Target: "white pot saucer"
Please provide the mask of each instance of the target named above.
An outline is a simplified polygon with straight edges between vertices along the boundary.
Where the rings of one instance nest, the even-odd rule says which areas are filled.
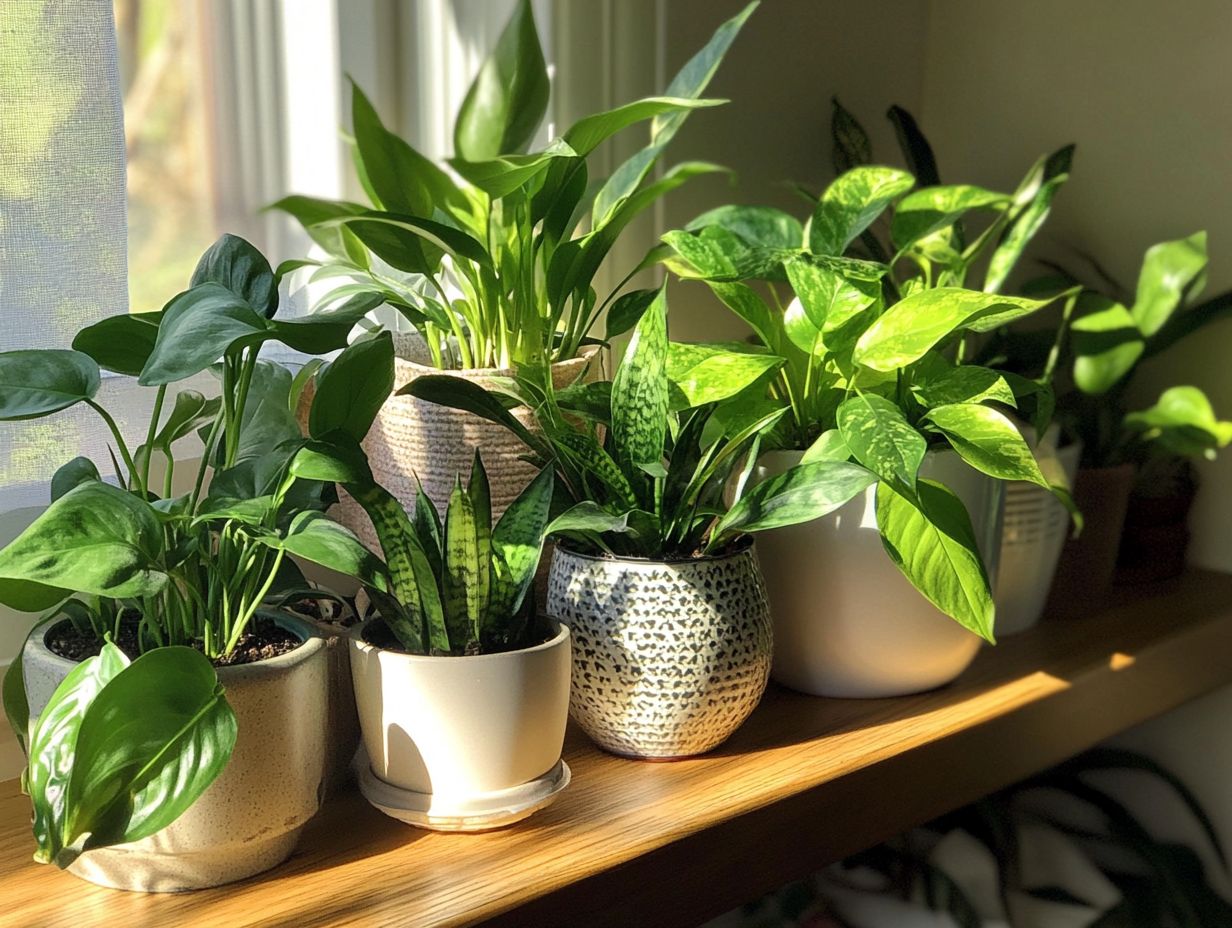
[[[354,764],[361,793],[369,803],[382,812],[402,822],[429,830],[447,832],[473,832],[501,828],[517,822],[550,804],[568,785],[571,779],[570,767],[562,759],[546,774],[513,788],[461,797],[440,797],[396,787],[377,777],[371,769],[366,751],[362,746],[356,756]]]

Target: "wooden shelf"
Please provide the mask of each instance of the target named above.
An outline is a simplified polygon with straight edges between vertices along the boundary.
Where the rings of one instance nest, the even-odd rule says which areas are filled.
[[[0,925],[77,928],[97,924],[137,926],[446,926],[480,924],[536,926],[691,926],[828,863],[1040,770],[1120,731],[1232,681],[1232,576],[1194,571],[1169,588],[1131,593],[1115,608],[1083,620],[1050,622],[983,652],[959,682],[933,693],[891,700],[855,701],[809,698],[772,687],[759,709],[729,743],[705,758],[662,764],[637,763],[602,754],[573,732],[565,749],[575,780],[556,804],[510,830],[477,835],[433,835],[398,824],[371,809],[354,793],[332,800],[313,822],[293,859],[262,877],[230,887],[175,897],[104,891],[32,861],[27,802],[12,781],[0,786]]]

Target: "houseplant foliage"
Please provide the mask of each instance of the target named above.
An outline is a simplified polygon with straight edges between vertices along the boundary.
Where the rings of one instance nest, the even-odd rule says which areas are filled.
[[[423,336],[436,368],[508,368],[515,364],[573,358],[610,297],[600,301],[593,288],[594,275],[627,223],[662,196],[696,176],[720,170],[710,163],[686,162],[651,176],[669,143],[693,110],[724,102],[701,96],[755,3],[724,24],[669,84],[663,96],[645,98],[579,120],[540,151],[528,151],[548,111],[549,80],[529,0],[522,0],[470,87],[454,122],[454,157],[442,169],[385,128],[370,102],[356,85],[353,96],[354,160],[370,205],[290,196],[274,204],[299,220],[329,258],[292,264],[319,266],[313,277],[340,283],[325,300],[324,309],[357,294],[372,295],[396,309]],[[649,120],[650,142],[604,178],[592,177],[589,156],[612,135]]]
[[[721,207],[666,235],[658,257],[681,278],[703,280],[721,301],[751,326],[759,349],[783,359],[775,371],[739,394],[727,414],[746,419],[777,411],[783,416],[763,447],[804,451],[803,461],[853,461],[877,481],[878,523],[887,553],[921,594],[960,624],[992,640],[993,598],[967,513],[951,489],[918,476],[929,448],[951,447],[969,466],[997,480],[1026,480],[1069,500],[1065,487],[1051,485],[1042,473],[1013,416],[1025,417],[1042,429],[1053,412],[1047,384],[968,362],[977,339],[1011,321],[1033,314],[1051,302],[995,293],[1032,234],[1030,216],[1044,210],[1057,182],[1062,154],[1039,160],[1012,196],[969,186],[918,186],[912,174],[885,166],[857,165],[838,177],[816,201],[805,222],[771,207]],[[961,223],[976,209],[992,217],[968,246]],[[892,251],[869,231],[878,218],[889,213]],[[985,290],[967,289],[966,282],[986,259]],[[849,256],[858,246],[880,260]]]
[[[190,287],[156,313],[114,316],[79,331],[72,350],[11,351],[0,354],[0,419],[40,418],[83,403],[96,411],[110,429],[114,449],[109,467],[77,457],[53,476],[51,505],[0,553],[0,602],[22,611],[50,611],[45,622],[70,622],[79,637],[96,642],[100,653],[83,661],[61,682],[31,732],[20,659],[4,679],[5,712],[30,756],[24,782],[34,802],[38,859],[66,866],[87,849],[139,840],[175,820],[213,782],[228,762],[238,731],[213,665],[231,657],[269,595],[295,579],[291,554],[363,577],[380,566],[373,556],[321,512],[332,498],[326,484],[298,480],[287,471],[299,435],[290,410],[291,374],[257,357],[261,345],[273,340],[310,353],[334,350],[373,303],[366,297],[305,321],[278,318],[277,277],[253,245],[228,234],[215,243],[198,264]],[[113,416],[96,399],[104,369],[157,390],[142,444],[131,446]],[[176,494],[177,451],[198,435],[204,446],[187,493]],[[220,396],[209,398],[189,386],[170,390],[209,368],[221,382]],[[134,625],[129,655],[117,647]],[[154,460],[162,461],[163,480],[155,481]]]

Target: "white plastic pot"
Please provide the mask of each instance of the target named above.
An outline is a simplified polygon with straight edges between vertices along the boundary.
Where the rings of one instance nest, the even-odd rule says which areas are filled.
[[[772,677],[786,686],[811,695],[851,698],[889,697],[925,691],[951,682],[972,662],[982,640],[937,609],[910,584],[886,554],[876,524],[875,485],[831,514],[808,523],[760,533],[758,543],[771,605],[775,641]],[[1002,484],[972,469],[950,450],[928,453],[919,474],[951,488],[966,504],[989,575],[994,577],[1001,532]],[[801,452],[766,453],[760,460],[754,477],[762,479],[784,472],[800,461]]]
[[[570,633],[562,625],[551,640],[531,648],[493,654],[454,657],[413,655],[379,647],[364,639],[368,621],[350,629],[352,673],[365,753],[361,756],[360,787],[372,803],[391,816],[432,830],[480,830],[509,824],[545,805],[567,783],[568,773],[560,761],[568,712],[570,673]]]
[[[275,622],[305,639],[293,652],[254,663],[219,668],[218,675],[239,724],[236,745],[227,766],[191,807],[166,828],[139,842],[87,851],[70,866],[70,872],[95,884],[126,890],[174,892],[211,887],[250,877],[281,863],[290,855],[305,824],[319,808],[325,771],[327,702],[326,642],[315,636],[310,625],[297,617],[277,613]],[[23,658],[23,674],[32,717],[42,710],[61,681],[76,664],[51,652],[40,635],[28,641]]]
[[[572,629],[574,662],[571,715],[593,740],[606,751],[630,757],[664,759],[693,756],[711,750],[727,739],[755,708],[767,685],[771,651],[771,633],[765,587],[752,544],[748,543],[727,555],[666,562],[627,558],[595,557],[556,547],[548,587],[548,612]]]
[[[1070,515],[1052,494],[1037,485],[1024,482],[1013,482],[1006,485],[1005,509],[999,568],[995,587],[996,631],[999,637],[1018,634],[1034,626],[1042,616],[1061,553],[1070,528]],[[1039,447],[1036,453],[1047,476],[1054,480],[1063,475],[1067,485],[1073,485],[1081,452],[1080,444],[1071,444],[1058,450],[1055,446],[1056,430]]]

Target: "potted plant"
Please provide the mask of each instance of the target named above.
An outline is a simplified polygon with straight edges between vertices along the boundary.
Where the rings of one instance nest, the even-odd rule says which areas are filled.
[[[1050,413],[1049,393],[1044,385],[967,362],[975,339],[1009,320],[1035,313],[1048,302],[964,288],[974,262],[993,244],[989,274],[1005,274],[1026,242],[1012,233],[1041,190],[1047,162],[1041,159],[1013,197],[970,186],[918,188],[912,174],[888,167],[856,166],[840,176],[817,200],[807,226],[780,210],[723,206],[664,236],[663,261],[679,276],[704,280],[723,303],[751,325],[757,345],[784,359],[783,365],[742,394],[734,405],[747,416],[770,410],[783,415],[761,455],[755,477],[763,480],[805,462],[853,460],[875,476],[859,497],[817,522],[768,532],[762,542],[775,622],[775,678],[793,688],[818,695],[875,697],[914,692],[948,683],[970,663],[982,638],[993,641],[994,604],[989,577],[999,552],[1002,481],[1027,481],[1067,500],[1066,490],[1045,478],[1011,414],[1045,423]],[[893,203],[893,256],[884,262],[844,256],[855,241],[877,242],[868,229]],[[973,209],[990,211],[991,223],[965,248],[958,221]],[[778,291],[785,280],[796,296],[787,302]]]
[[[323,312],[356,293],[372,294],[399,313],[412,331],[397,335],[396,387],[438,370],[490,387],[520,364],[551,360],[555,383],[561,387],[595,373],[597,348],[586,336],[615,291],[600,302],[593,286],[596,273],[626,224],[660,197],[695,177],[721,169],[711,164],[687,161],[653,177],[652,170],[691,111],[723,102],[701,96],[755,3],[724,24],[668,85],[664,96],[641,99],[579,120],[543,149],[527,153],[548,108],[549,80],[529,0],[522,1],[476,76],[456,116],[450,169],[440,168],[386,129],[358,85],[353,93],[354,155],[371,205],[289,196],[274,205],[298,219],[328,257],[294,264],[317,265],[312,278],[339,282],[318,308]],[[410,507],[421,484],[438,509],[445,507],[457,474],[465,472],[476,449],[481,449],[491,478],[494,513],[499,515],[535,474],[521,458],[526,449],[506,431],[465,413],[425,404],[405,395],[394,398],[381,410],[365,446],[376,480]],[[609,136],[649,120],[650,141],[596,187],[590,156]],[[360,506],[343,495],[343,521],[370,543],[377,539]]]
[[[994,585],[998,637],[1013,635],[1031,628],[1041,617],[1071,521],[1066,509],[1049,490],[1029,481],[1006,481],[1005,498],[1002,534]],[[1048,217],[1053,199],[1068,179],[1074,148],[1071,144],[1036,162],[1012,199],[982,205],[994,218],[989,229],[966,245],[966,219],[959,216],[944,234],[946,240],[964,245],[965,268],[960,283],[968,287],[973,270],[982,265],[980,254],[996,244],[995,258],[990,257],[980,286],[995,293],[1004,287],[1022,255]],[[900,106],[891,106],[885,115],[893,126],[903,158],[923,189],[913,196],[921,200],[950,198],[955,206],[963,195],[972,196],[972,187],[943,186],[932,147],[911,114]],[[1049,482],[1069,487],[1075,479],[1082,442],[1055,423],[1039,432],[1033,425],[1017,422]],[[834,98],[830,125],[831,157],[836,174],[873,162],[872,144],[859,121]],[[885,262],[896,251],[891,219],[875,223],[854,241],[848,253]],[[1003,362],[996,354],[984,354],[978,363],[996,367]]]
[[[1087,515],[1090,529],[1066,545],[1050,599],[1050,609],[1071,614],[1098,606],[1108,594],[1114,575],[1131,495],[1139,472],[1143,513],[1135,518],[1126,556],[1145,576],[1159,578],[1183,567],[1188,509],[1194,490],[1186,459],[1212,457],[1232,440],[1232,423],[1219,420],[1203,391],[1186,384],[1165,389],[1154,406],[1133,410],[1131,389],[1138,365],[1226,312],[1228,293],[1196,305],[1208,264],[1205,231],[1184,238],[1158,243],[1146,251],[1133,294],[1107,277],[1104,283],[1109,295],[1079,284],[1082,292],[1054,330],[1038,335],[1010,330],[1000,334],[986,349],[1004,356],[1017,371],[1042,370],[1057,380],[1058,419],[1082,441],[1083,452],[1074,488],[1076,501]],[[1040,291],[1075,286],[1077,278],[1058,265],[1058,275],[1034,283]],[[1139,552],[1134,545],[1158,536],[1162,544]],[[1176,497],[1166,502],[1146,503],[1151,496]]]
[[[527,444],[536,463],[553,466],[567,506],[548,528],[559,539],[551,567],[546,609],[572,631],[574,667],[570,714],[601,748],[629,757],[664,759],[694,756],[717,747],[744,721],[760,699],[768,678],[771,650],[769,603],[750,533],[817,517],[861,493],[875,478],[864,467],[828,460],[797,467],[746,491],[745,481],[763,435],[784,415],[779,409],[737,421],[724,416],[729,398],[783,363],[771,355],[669,343],[665,291],[660,289],[644,309],[614,380],[556,391],[543,369],[526,371],[513,388],[512,400],[534,408],[538,432],[531,432],[509,413],[499,395],[448,377],[423,377],[405,388],[421,398],[462,407],[511,429]],[[725,500],[725,488],[736,473],[734,492]]]
[[[267,599],[287,582],[293,555],[364,577],[380,565],[346,530],[324,517],[330,487],[288,475],[287,466],[299,436],[288,406],[291,374],[258,358],[260,344],[274,339],[310,352],[337,348],[370,304],[366,300],[341,309],[332,319],[279,320],[276,277],[260,254],[245,241],[226,235],[200,260],[191,287],[156,314],[112,316],[79,332],[72,350],[0,352],[0,419],[43,417],[83,403],[98,412],[113,434],[112,482],[85,457],[69,461],[53,476],[51,506],[0,553],[0,602],[23,611],[48,611],[3,682],[5,710],[29,756],[23,781],[34,807],[35,860],[54,863],[98,884],[159,892],[197,888],[244,878],[277,864],[291,852],[300,831],[317,809],[325,759],[326,673],[324,644],[300,618],[265,608]],[[143,442],[134,448],[97,397],[101,368],[158,388]],[[185,387],[169,400],[169,388],[209,368],[222,382],[218,398]],[[175,448],[196,433],[205,442],[199,465],[185,469]]]
[[[542,471],[493,522],[490,483],[478,452],[466,487],[457,479],[443,517],[421,489],[411,515],[375,480],[360,444],[372,416],[351,414],[357,396],[368,396],[373,414],[389,392],[382,368],[392,372],[393,354],[387,335],[371,347],[357,345],[355,363],[321,379],[314,403],[313,439],[298,452],[289,470],[300,478],[336,481],[363,506],[375,525],[388,568],[367,588],[375,616],[351,628],[350,647],[355,693],[365,750],[356,761],[361,791],[380,811],[420,827],[445,831],[484,830],[516,822],[551,801],[568,783],[570,773],[561,756],[569,699],[570,655],[569,630],[536,615],[533,598],[527,596],[541,553],[553,490],[552,472]]]

